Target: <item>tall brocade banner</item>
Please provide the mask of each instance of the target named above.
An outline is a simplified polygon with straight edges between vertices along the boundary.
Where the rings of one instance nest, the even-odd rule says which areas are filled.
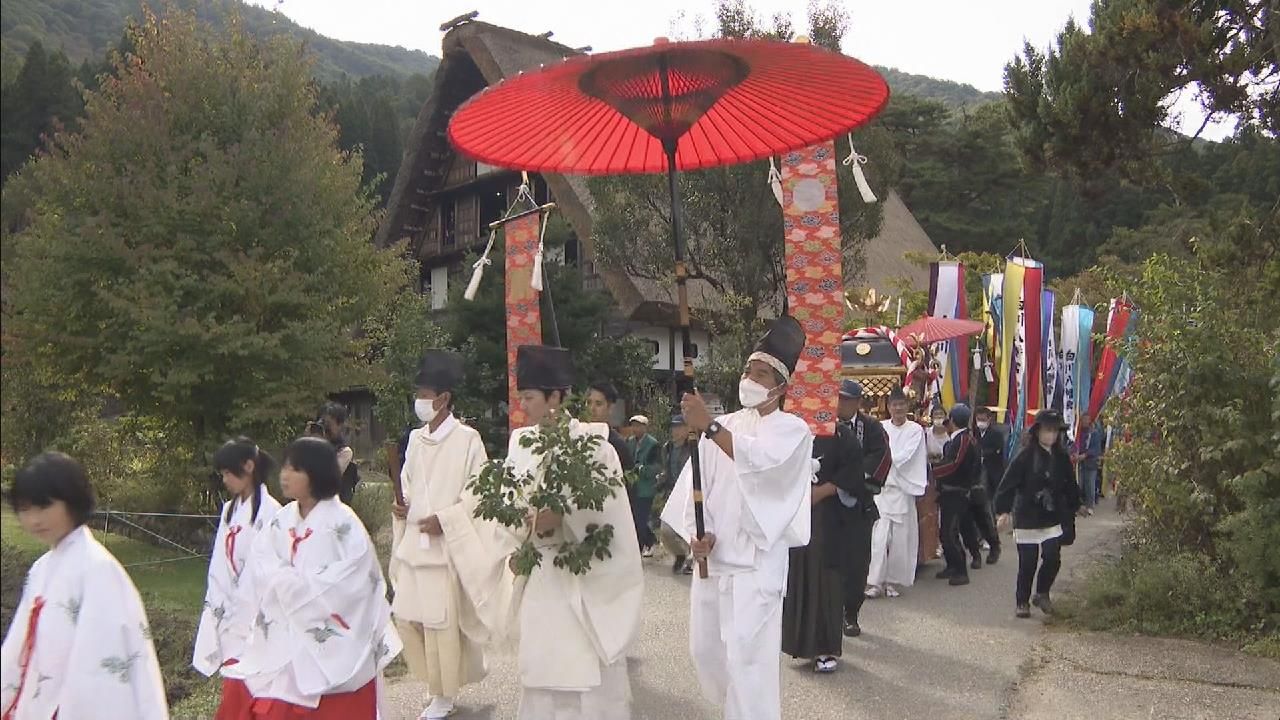
[[[505,239],[505,304],[509,399],[509,427],[513,430],[528,424],[527,418],[519,403],[516,381],[516,364],[517,348],[522,345],[537,345],[542,343],[541,317],[538,292],[532,286],[534,262],[538,252],[541,216],[537,211],[509,221],[504,227]]]
[[[1018,351],[1022,308],[1022,289],[1024,277],[1024,269],[1022,265],[1016,265],[1010,262],[1003,273],[1000,293],[1001,303],[1000,353],[998,379],[999,387],[998,406],[1002,415],[1001,419],[1012,426],[1014,422],[1016,391],[1016,372],[1015,353]]]
[[[806,346],[799,359],[790,384],[788,409],[806,420],[816,437],[834,435],[840,375],[840,348],[844,310],[841,237],[834,142],[826,142],[783,155],[781,168],[788,312],[800,323],[806,334]]]
[[[930,287],[928,311],[932,317],[959,319],[968,319],[967,299],[965,293],[965,276],[963,264],[955,261],[939,261],[930,264]],[[967,402],[969,366],[968,338],[962,338],[935,344],[935,352],[941,371],[940,384],[942,405],[949,409],[959,402]]]

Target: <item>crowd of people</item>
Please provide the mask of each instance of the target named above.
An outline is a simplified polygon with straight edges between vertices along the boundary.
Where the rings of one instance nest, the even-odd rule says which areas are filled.
[[[192,663],[199,672],[223,679],[217,720],[379,717],[382,669],[398,654],[431,694],[419,718],[448,718],[463,687],[486,676],[486,655],[502,639],[517,639],[521,717],[525,720],[620,720],[632,716],[626,657],[640,626],[644,589],[642,560],[662,544],[672,556],[672,572],[691,575],[689,651],[702,691],[729,718],[781,718],[780,654],[811,660],[816,673],[837,669],[844,637],[857,637],[864,600],[898,597],[914,583],[920,562],[940,544],[946,567],[937,575],[954,586],[967,584],[970,571],[1001,559],[1000,528],[1011,525],[1018,558],[1014,613],[1025,618],[1033,605],[1048,613],[1063,546],[1072,543],[1076,508],[1086,512],[1095,503],[1103,440],[1086,418],[1078,442],[1068,447],[1060,414],[1042,410],[1005,469],[1006,439],[987,408],[936,408],[929,428],[910,418],[908,396],[895,390],[883,422],[870,414],[857,381],[842,382],[834,435],[816,438],[805,420],[785,410],[789,383],[806,340],[798,322],[785,316],[774,322],[747,359],[738,390],[741,410],[716,417],[697,391],[684,395],[665,442],[658,442],[642,414],[611,428],[618,392],[606,383],[591,385],[586,400],[590,421],[568,420],[572,437],[594,437],[594,460],[619,487],[599,508],[529,512],[523,533],[480,518],[469,483],[489,461],[480,434],[453,414],[465,367],[461,355],[440,349],[425,352],[415,382],[414,410],[420,424],[405,436],[386,576],[369,534],[348,504],[357,482],[341,406],[327,406],[305,436],[286,446],[278,469],[283,505],[267,489],[277,462],[249,438],[232,438],[212,455],[230,500],[221,508]],[[89,480],[77,460],[51,451],[35,458],[16,474],[8,498],[24,529],[51,548],[33,566],[3,648],[3,718],[167,718],[164,688],[142,603],[126,572],[86,527],[95,503]],[[518,399],[531,424],[512,433],[505,462],[516,476],[540,477],[546,460],[524,439],[561,417],[576,379],[568,350],[525,345],[517,353]],[[614,529],[610,549],[579,574],[548,561],[517,578],[514,553],[525,538],[551,552],[608,524]],[[927,509],[935,495],[940,519]]]

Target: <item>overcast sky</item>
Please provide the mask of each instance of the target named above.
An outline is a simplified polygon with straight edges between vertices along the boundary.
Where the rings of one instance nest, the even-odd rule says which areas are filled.
[[[710,0],[372,0],[248,0],[255,5],[277,9],[297,23],[337,39],[402,46],[440,55],[442,22],[476,9],[480,20],[534,34],[555,31],[554,40],[573,47],[591,45],[596,53],[647,44],[658,36],[695,36],[699,17],[706,35],[714,24],[714,1]],[[1002,91],[1004,65],[1029,41],[1040,49],[1049,46],[1069,16],[1087,24],[1090,0],[901,0],[843,0],[853,22],[844,42],[843,51],[869,63],[963,83],[988,91]],[[749,3],[765,20],[778,12],[790,15],[799,33],[807,30],[807,0],[755,0]],[[1181,126],[1193,132],[1202,118],[1192,98],[1181,98],[1175,108],[1186,116]],[[1226,126],[1205,135],[1216,138],[1230,133]]]

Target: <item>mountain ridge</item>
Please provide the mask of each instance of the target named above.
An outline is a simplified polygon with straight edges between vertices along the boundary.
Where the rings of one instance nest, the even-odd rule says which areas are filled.
[[[145,0],[5,0],[5,10],[0,20],[0,41],[7,61],[22,57],[32,42],[39,40],[48,51],[61,50],[75,63],[100,61],[108,50],[119,43],[129,18],[139,18]],[[374,75],[406,76],[416,74],[431,75],[440,59],[425,52],[396,46],[337,40],[297,24],[282,13],[235,0],[170,0],[176,7],[194,11],[201,20],[221,29],[237,13],[250,33],[263,39],[283,34],[301,40],[313,52],[316,62],[316,78],[330,82],[344,75],[357,79]],[[875,66],[885,77],[894,93],[909,94],[940,101],[954,109],[999,100],[1002,94],[982,91],[967,84],[901,71],[887,66]]]

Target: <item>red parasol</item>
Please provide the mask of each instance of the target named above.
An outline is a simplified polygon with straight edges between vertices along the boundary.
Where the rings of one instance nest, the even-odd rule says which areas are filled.
[[[669,143],[675,143],[675,169],[694,170],[753,161],[828,140],[867,122],[887,104],[890,90],[874,69],[852,58],[807,44],[754,40],[717,40],[671,43],[661,39],[652,46],[593,56],[580,56],[497,84],[479,93],[456,112],[448,128],[451,142],[469,155],[485,163],[524,170],[577,174],[661,173],[669,170]]]
[[[904,339],[908,346],[926,345],[979,334],[986,328],[983,321],[923,316],[898,330],[898,336]]]
[[[888,86],[872,68],[847,56],[802,43],[755,40],[717,40],[675,43],[660,39],[652,46],[593,56],[580,56],[502,82],[473,97],[454,114],[449,126],[449,139],[458,150],[487,164],[521,170],[573,174],[667,173],[672,212],[672,231],[686,389],[692,389],[693,367],[682,220],[676,172],[747,162],[810,146],[848,132],[870,120],[889,100]],[[695,522],[698,539],[704,535],[699,457],[696,447],[691,455]],[[705,561],[699,575],[706,577]]]

